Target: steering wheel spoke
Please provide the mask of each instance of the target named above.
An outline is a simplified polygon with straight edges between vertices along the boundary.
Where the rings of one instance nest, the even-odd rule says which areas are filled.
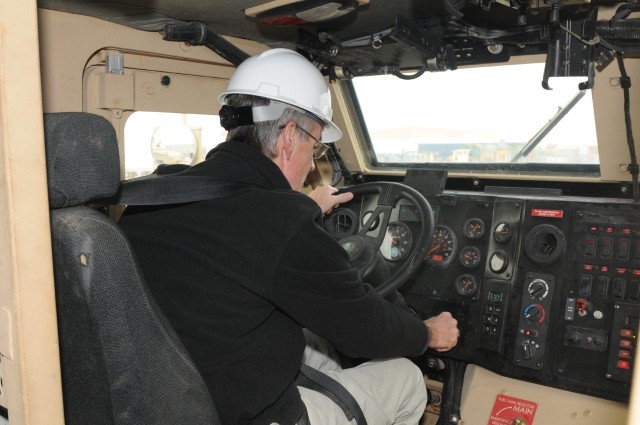
[[[368,212],[369,216],[356,235],[345,239],[350,239],[349,244],[353,247],[353,238],[358,237],[375,251],[379,250],[383,243],[391,218],[393,210],[400,199],[406,199],[416,207],[421,225],[421,230],[410,249],[409,253],[396,270],[387,280],[376,287],[377,291],[383,296],[387,295],[401,287],[422,262],[433,235],[434,226],[432,209],[424,196],[414,189],[403,184],[387,182],[372,182],[341,189],[341,192],[352,192],[356,198],[367,195],[378,195],[376,209],[372,212]],[[377,221],[377,234],[369,235],[371,229]],[[363,219],[362,214],[358,221],[362,223]],[[349,252],[348,248],[343,244],[345,248]]]
[[[384,237],[384,233],[389,223],[391,214],[393,207],[384,205],[378,205],[374,211],[370,215],[360,229],[357,234],[361,236],[369,236],[366,234],[370,233],[372,227],[378,228],[378,235],[372,238],[377,241],[377,249],[381,245]],[[378,220],[378,225],[374,226],[374,225]]]

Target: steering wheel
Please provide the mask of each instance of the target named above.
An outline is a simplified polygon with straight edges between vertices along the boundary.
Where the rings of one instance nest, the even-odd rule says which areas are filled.
[[[362,224],[356,234],[340,239],[339,242],[349,254],[352,265],[360,270],[365,276],[375,265],[376,261],[384,261],[378,251],[383,243],[393,208],[400,199],[408,199],[418,210],[418,214],[421,224],[421,228],[418,238],[414,240],[409,252],[399,268],[383,282],[375,288],[381,296],[385,296],[400,288],[404,284],[425,258],[425,254],[430,244],[433,235],[434,227],[433,213],[430,205],[423,195],[413,188],[399,183],[387,182],[370,182],[340,189],[339,193],[350,192],[354,194],[354,199],[367,195],[378,194],[376,207],[364,224]],[[377,236],[371,236],[367,234],[376,220],[380,220],[378,226],[379,230]],[[362,211],[357,223],[362,223],[364,213]]]

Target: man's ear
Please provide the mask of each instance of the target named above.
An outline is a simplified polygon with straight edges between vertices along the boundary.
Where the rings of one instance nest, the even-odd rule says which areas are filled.
[[[279,137],[283,140],[279,140],[278,143],[282,142],[282,152],[286,160],[289,160],[293,152],[294,146],[294,141],[293,136],[294,138],[295,125],[290,121],[283,129],[280,133]]]

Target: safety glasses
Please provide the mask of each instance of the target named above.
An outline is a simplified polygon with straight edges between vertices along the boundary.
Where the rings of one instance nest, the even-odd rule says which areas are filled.
[[[321,142],[321,140],[315,137],[309,132],[300,126],[301,125],[296,124],[296,127],[314,141],[313,150],[313,159],[316,160],[322,158],[325,154],[329,148],[329,146]],[[281,130],[286,126],[280,126],[279,129]]]

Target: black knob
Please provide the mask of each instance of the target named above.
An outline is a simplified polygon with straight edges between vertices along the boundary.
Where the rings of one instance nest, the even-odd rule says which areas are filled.
[[[533,358],[537,351],[536,347],[531,344],[524,344],[522,347],[522,353],[523,357],[525,360],[529,360]]]
[[[577,332],[570,332],[567,338],[570,343],[574,344],[578,344],[581,340],[581,335]]]
[[[529,285],[528,292],[531,297],[536,298],[543,298],[546,294],[548,290],[548,287],[545,281],[540,279],[536,279]]]
[[[536,322],[539,322],[542,317],[542,310],[539,306],[535,305],[530,305],[525,311],[525,319],[530,322],[532,323]]]

